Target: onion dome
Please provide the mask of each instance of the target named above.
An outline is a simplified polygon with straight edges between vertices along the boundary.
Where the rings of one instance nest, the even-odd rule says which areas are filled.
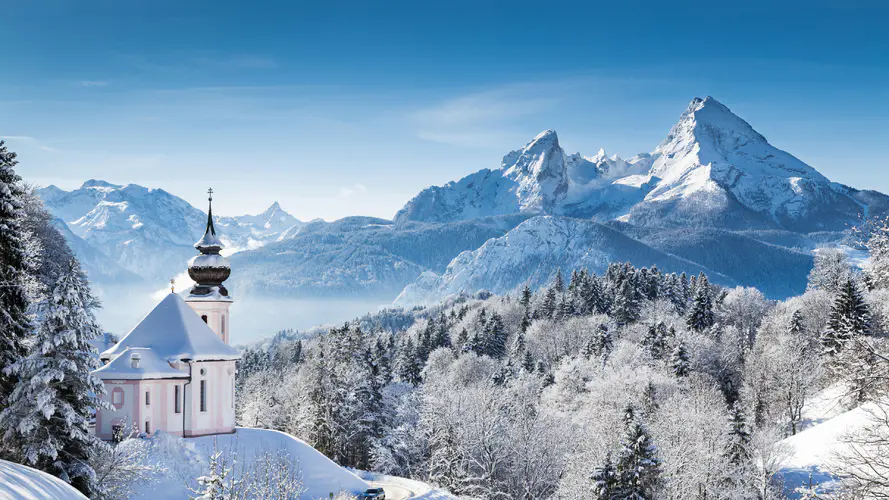
[[[217,293],[223,296],[228,296],[228,292],[222,283],[230,276],[230,266],[228,260],[219,253],[224,247],[216,233],[213,221],[212,210],[212,189],[209,189],[209,205],[207,223],[204,235],[194,246],[201,253],[189,260],[188,274],[196,283],[191,290],[191,295],[208,295]]]

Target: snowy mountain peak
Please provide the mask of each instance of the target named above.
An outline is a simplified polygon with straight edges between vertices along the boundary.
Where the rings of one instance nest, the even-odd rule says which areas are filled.
[[[686,110],[681,116],[678,122],[671,130],[664,142],[659,145],[655,152],[672,153],[687,147],[696,142],[707,141],[707,145],[720,150],[737,149],[751,143],[767,143],[766,139],[752,128],[747,122],[735,114],[727,107],[715,99],[709,96],[703,99],[697,97],[693,99]]]
[[[82,184],[81,189],[94,188],[104,188],[119,189],[123,186],[110,183],[106,181],[97,179],[91,179],[86,181]]]
[[[278,212],[282,210],[278,201],[275,201],[264,211],[259,216],[273,216]]]
[[[647,204],[668,204],[656,210],[659,214],[669,213],[671,217],[696,220],[703,224],[764,224],[768,226],[792,227],[798,231],[802,224],[812,230],[835,224],[837,215],[842,214],[842,219],[855,216],[860,209],[854,201],[837,197],[828,179],[795,157],[773,146],[748,123],[712,97],[693,99],[665,139],[653,152],[654,162],[649,174],[659,181],[644,199]],[[639,211],[651,212],[650,207],[642,206]]]
[[[556,147],[558,147],[558,137],[556,131],[553,129],[547,129],[538,134],[535,138],[526,145],[526,149],[530,147],[537,144],[550,144],[555,143]]]
[[[568,191],[568,178],[566,164],[566,155],[560,146],[556,132],[550,129],[539,134],[523,148],[512,152],[504,156],[501,167],[504,176],[519,184],[516,190],[521,211],[528,212],[549,211]]]

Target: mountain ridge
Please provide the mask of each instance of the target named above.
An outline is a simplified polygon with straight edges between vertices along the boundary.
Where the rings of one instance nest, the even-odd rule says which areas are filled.
[[[693,99],[664,139],[651,153],[642,153],[625,161],[616,155],[608,158],[603,148],[593,157],[564,153],[554,129],[545,130],[521,149],[507,153],[497,170],[484,169],[456,181],[424,189],[395,214],[395,219],[446,222],[481,216],[517,213],[586,217],[601,221],[616,218],[642,225],[679,226],[693,224],[731,229],[776,228],[799,231],[842,230],[872,204],[879,204],[884,211],[887,197],[877,192],[869,202],[857,195],[858,190],[832,182],[815,169],[788,153],[773,146],[749,124],[716,99],[709,97]]]

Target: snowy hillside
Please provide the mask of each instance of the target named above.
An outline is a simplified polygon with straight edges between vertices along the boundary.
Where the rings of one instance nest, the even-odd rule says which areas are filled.
[[[590,158],[565,154],[554,131],[544,131],[524,147],[505,156],[498,170],[483,170],[455,182],[427,188],[406,204],[396,215],[396,220],[453,221],[488,215],[515,213],[565,215],[603,220],[619,217],[636,225],[718,227],[733,229],[782,228],[794,231],[842,230],[862,213],[885,210],[887,197],[876,192],[868,194],[834,183],[792,155],[776,148],[746,122],[712,97],[694,99],[664,140],[651,154],[641,154],[626,161],[616,156],[608,158],[603,151]]]
[[[88,498],[60,479],[40,471],[18,464],[0,460],[0,498],[12,500],[43,500],[47,499],[62,500],[80,500]]]
[[[147,448],[149,458],[166,472],[159,473],[153,482],[142,486],[132,500],[154,500],[162,498],[186,498],[193,496],[187,488],[196,486],[195,478],[208,473],[209,458],[216,451],[222,452],[224,460],[235,460],[242,472],[264,454],[269,453],[285,457],[289,463],[297,467],[303,483],[304,491],[300,499],[327,499],[331,493],[335,494],[344,491],[350,493],[362,492],[369,487],[367,483],[329,459],[304,442],[285,433],[263,429],[238,428],[234,434],[230,434],[184,439],[161,433],[147,439],[130,439],[124,446]]]
[[[407,306],[437,302],[448,295],[463,293],[471,294],[483,288],[498,294],[512,293],[527,283],[533,290],[548,282],[552,277],[555,269],[561,268],[564,272],[585,267],[592,272],[602,273],[612,261],[628,261],[639,266],[657,265],[661,270],[668,272],[685,272],[693,274],[705,271],[714,282],[732,286],[736,284],[731,278],[705,269],[692,262],[683,260],[654,249],[615,230],[593,221],[563,217],[541,216],[527,220],[502,237],[490,239],[477,250],[463,252],[450,263],[442,276],[428,271],[414,283],[405,288],[396,300],[397,304]]]
[[[388,301],[426,270],[442,272],[454,256],[465,250],[474,250],[491,238],[501,236],[524,219],[521,215],[480,219],[450,224],[408,223],[396,224],[388,220],[365,217],[349,217],[330,223],[321,221],[309,223],[293,236],[285,240],[269,244],[254,251],[242,252],[232,256],[231,262],[236,271],[230,280],[233,288],[245,293],[272,294],[276,296],[326,296],[349,295],[355,296],[384,295]]]
[[[846,436],[856,432],[871,424],[874,413],[880,415],[879,406],[871,402],[847,411],[841,404],[843,385],[834,385],[818,393],[806,406],[803,413],[804,419],[804,428],[801,432],[782,441],[781,446],[785,447],[789,457],[782,462],[780,474],[784,482],[784,489],[789,498],[800,498],[799,493],[793,491],[797,488],[815,485],[819,492],[830,491],[837,483],[837,477],[830,472],[837,463],[838,454],[849,448],[844,442]]]

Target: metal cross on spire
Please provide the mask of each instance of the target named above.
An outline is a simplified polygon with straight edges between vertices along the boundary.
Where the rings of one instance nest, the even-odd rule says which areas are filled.
[[[209,199],[209,201],[212,201],[212,196],[213,192],[212,187],[208,189]]]
[[[171,288],[171,293],[175,293],[175,278],[171,278],[169,282],[170,282]]]

